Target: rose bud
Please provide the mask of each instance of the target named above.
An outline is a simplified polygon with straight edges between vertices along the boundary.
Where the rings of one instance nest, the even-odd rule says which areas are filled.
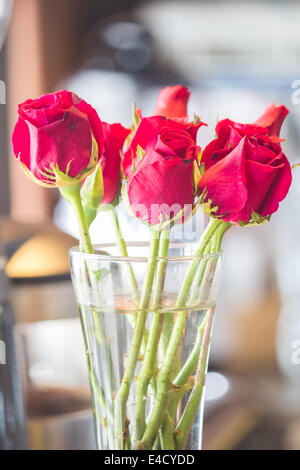
[[[135,161],[136,167],[133,172],[129,172],[126,165],[127,182],[123,189],[125,197],[132,213],[139,219],[152,225],[156,225],[162,222],[172,220],[180,213],[186,209],[191,213],[194,203],[194,191],[192,179],[193,169],[193,164],[200,151],[189,131],[182,126],[167,125],[158,130],[155,126],[158,122],[157,116],[156,119],[150,118],[141,120],[141,144],[138,150],[139,160]]]
[[[171,119],[178,118],[187,118],[187,105],[190,95],[189,90],[185,87],[181,85],[176,86],[168,87],[163,88],[159,93],[153,114],[163,116]]]
[[[251,222],[261,222],[275,212],[279,206],[279,202],[285,198],[290,187],[292,178],[290,165],[279,144],[274,142],[267,136],[245,137],[232,149],[226,148],[210,153],[210,157],[206,156],[205,169],[198,186],[199,192],[213,211],[213,215],[220,218],[226,222],[245,224]]]
[[[28,100],[21,104],[18,109],[19,118],[15,126],[12,138],[14,152],[20,164],[28,176],[40,185],[48,187],[66,187],[79,182],[93,172],[102,154],[103,144],[102,125],[97,113],[90,105],[73,93],[64,90],[45,95],[35,100]]]
[[[116,204],[121,186],[121,152],[123,148],[124,142],[130,131],[118,123],[114,124],[109,124],[102,122],[103,129],[104,151],[97,168],[92,174],[87,177],[82,186],[81,193],[81,197],[89,226],[96,217],[99,206],[104,206],[108,204]]]
[[[262,115],[255,121],[255,124],[268,129],[268,135],[272,136],[273,135],[279,137],[281,127],[286,117],[289,112],[287,108],[283,105],[277,106],[273,103],[268,107],[266,109]]]
[[[81,188],[80,193],[81,202],[88,226],[89,227],[96,217],[100,202],[102,201],[104,191],[103,186],[103,182],[102,171],[100,161],[95,170],[84,181]]]

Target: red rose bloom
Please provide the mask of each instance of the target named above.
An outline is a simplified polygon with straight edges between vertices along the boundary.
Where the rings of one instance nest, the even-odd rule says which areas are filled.
[[[158,139],[160,131],[164,128],[180,132],[184,131],[189,134],[195,145],[198,128],[204,123],[200,122],[196,124],[192,122],[190,123],[186,123],[165,118],[161,116],[150,116],[152,117],[142,119],[128,147],[124,153],[123,162],[123,168],[125,175],[129,178],[135,170],[139,164],[139,159],[138,148],[140,148],[146,153],[151,149],[155,149]]]
[[[216,134],[217,138],[207,145],[203,152],[201,161],[205,166],[206,170],[215,163],[218,159],[223,157],[230,153],[234,147],[238,145],[242,138],[246,136],[251,139],[259,137],[261,142],[264,140],[263,136],[271,138],[264,141],[269,145],[271,140],[274,142],[279,142],[280,129],[288,111],[283,105],[279,106],[272,105],[268,107],[260,118],[253,124],[245,124],[237,123],[229,119],[224,119],[217,123],[216,128]]]
[[[154,110],[153,115],[158,115],[166,117],[171,119],[178,118],[182,118],[187,117],[187,105],[189,98],[190,94],[189,90],[185,87],[181,85],[176,86],[163,88],[160,92]]]
[[[118,194],[121,184],[121,152],[126,138],[129,134],[131,130],[124,128],[120,123],[110,124],[103,122],[104,151],[100,162],[102,170],[103,186],[103,197],[101,201],[101,205],[112,203]]]
[[[272,214],[278,209],[279,202],[284,199],[289,189],[292,177],[289,162],[283,153],[280,145],[265,135],[245,136],[241,138],[238,144],[234,141],[231,147],[227,139],[228,145],[224,148],[213,151],[210,144],[210,152],[206,152],[205,169],[198,186],[199,192],[205,195],[205,200],[210,202],[212,207],[217,207],[217,211],[213,214],[227,222],[238,223],[246,223],[250,221],[254,212],[263,218]],[[236,132],[231,130],[229,134],[236,139]]]
[[[14,152],[23,168],[37,183],[47,186],[60,186],[69,185],[81,180],[93,171],[101,156],[103,147],[102,124],[96,112],[90,105],[73,93],[64,90],[54,93],[45,95],[35,100],[27,100],[18,107],[19,118],[14,129],[12,139]]]
[[[200,151],[199,147],[195,145],[195,128],[186,127],[168,120],[158,117],[143,119],[137,131],[136,135],[128,152],[132,151],[135,169],[131,171],[131,165],[126,164],[130,154],[127,154],[124,170],[128,180],[126,186],[128,201],[134,215],[143,221],[155,226],[162,220],[173,219],[182,209],[192,209],[194,202],[194,192],[192,179],[193,169],[193,163]],[[135,150],[139,144],[144,152],[140,160],[135,158]],[[164,121],[165,126],[161,127]],[[136,138],[140,135],[140,140]]]

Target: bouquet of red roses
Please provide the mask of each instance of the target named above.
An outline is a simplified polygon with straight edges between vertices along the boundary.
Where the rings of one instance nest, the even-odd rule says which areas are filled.
[[[248,226],[267,222],[288,193],[291,182],[291,167],[281,148],[280,129],[288,111],[284,106],[270,105],[254,123],[244,125],[225,118],[216,124],[216,137],[202,150],[197,143],[197,133],[203,124],[197,116],[191,121],[186,113],[190,92],[180,85],[161,90],[152,116],[142,116],[142,111],[134,109],[134,124],[130,130],[121,125],[102,122],[94,109],[73,93],[63,90],[19,105],[19,118],[13,133],[14,152],[25,173],[37,183],[46,187],[56,187],[75,210],[80,231],[80,250],[70,255],[81,261],[72,261],[72,276],[85,338],[99,447],[114,449],[181,449],[198,446],[192,436],[200,431],[193,429],[203,396],[215,302],[212,293],[218,270],[222,237],[232,225]],[[191,218],[202,207],[210,220],[193,252],[179,260],[180,255],[170,256],[170,235],[173,227]],[[121,199],[130,214],[150,228],[150,253],[136,259],[129,254],[117,217],[116,207]],[[120,289],[123,282],[128,283],[130,300],[122,298],[125,316],[116,316],[116,324],[129,331],[129,338],[120,343],[112,333],[113,321],[107,319],[107,300],[114,274],[113,263],[123,262],[126,281],[118,279]],[[103,253],[93,247],[89,233],[89,226],[105,210],[110,211],[120,258]],[[187,331],[192,337],[188,347],[185,351]],[[140,265],[143,261],[145,267],[139,280]],[[120,358],[116,359],[115,347],[120,349]],[[168,288],[173,294],[168,298]]]

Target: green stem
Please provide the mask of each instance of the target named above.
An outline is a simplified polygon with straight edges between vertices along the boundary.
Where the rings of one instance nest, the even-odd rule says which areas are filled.
[[[182,394],[183,386],[196,368],[200,351],[205,321],[205,317],[203,321],[198,329],[195,344],[191,352],[182,369],[179,366],[176,370],[176,374],[173,383],[178,390],[170,401],[168,407],[168,412],[163,424],[160,432],[162,445],[162,449],[174,449],[175,445],[173,433],[173,425],[175,422],[177,411],[177,407],[183,395]],[[199,295],[199,287],[202,281],[207,261],[207,258],[202,258],[200,262],[190,298],[190,304],[194,305]],[[211,240],[206,247],[203,254],[205,255],[209,254],[212,244]],[[215,234],[213,236],[214,239]]]
[[[199,359],[194,386],[186,406],[179,422],[174,432],[176,447],[176,449],[184,449],[185,443],[186,441],[201,400],[205,382],[211,334],[214,313],[214,309],[212,306],[208,312],[207,320],[205,326]]]
[[[175,422],[174,418],[171,413],[173,410],[168,407],[168,409],[164,418],[164,420],[160,429],[159,432],[161,447],[162,450],[175,450],[175,443],[173,435],[174,424]]]
[[[198,329],[194,347],[185,363],[183,367],[176,377],[173,382],[178,388],[185,384],[187,380],[193,373],[197,365],[198,360],[201,348],[207,318],[206,314]]]
[[[80,233],[80,240],[82,251],[85,253],[93,253],[93,248],[90,237],[89,233],[89,229],[88,225],[81,200],[80,193],[81,184],[79,183],[71,186],[67,186],[59,189],[62,195],[71,205],[76,215]]]
[[[159,450],[161,449],[160,444],[160,439],[159,435],[157,435],[155,441],[153,445],[152,450]]]
[[[155,269],[159,245],[159,238],[156,233],[152,233],[151,242],[151,250],[140,301],[140,309],[134,331],[133,338],[120,388],[115,398],[115,426],[116,438],[118,449],[124,449],[126,441],[125,428],[126,403],[129,395],[130,388],[134,375],[143,336],[147,315]]]
[[[112,208],[109,210],[115,233],[117,242],[120,252],[123,257],[128,257],[128,253],[126,244],[122,234],[115,207],[113,205]],[[134,303],[138,305],[139,301],[139,294],[138,285],[134,273],[133,269],[130,263],[128,263],[128,273],[130,281],[130,285],[132,298]]]
[[[128,253],[126,244],[123,236],[121,230],[116,210],[114,206],[112,206],[109,211],[110,212],[113,225],[116,237],[116,239],[121,255],[128,258]],[[132,299],[133,303],[138,306],[139,304],[139,291],[137,282],[132,266],[130,262],[126,263],[128,277],[130,281],[130,287]],[[145,326],[144,333],[142,343],[142,351],[145,351],[147,341],[148,337],[148,332]],[[129,322],[134,329],[136,320],[136,314],[126,314]]]
[[[111,206],[109,210],[111,217],[112,223],[114,230],[118,247],[121,255],[128,258],[128,253],[126,244],[123,236],[121,230],[115,207]],[[135,305],[134,308],[139,305],[139,293],[138,286],[134,272],[132,266],[130,262],[125,264],[127,271],[131,293],[132,300]],[[127,316],[129,322],[134,329],[136,321],[136,316],[133,312],[132,314],[128,313]],[[147,335],[147,331],[145,331],[146,337]]]
[[[162,361],[165,356],[165,355],[167,348],[172,329],[173,323],[174,325],[174,313],[172,312],[165,312],[164,314],[164,318],[162,330],[159,347],[159,353]]]
[[[80,233],[80,245],[81,249],[84,253],[93,254],[94,252],[89,233],[89,228],[82,203],[80,193],[80,183],[75,185],[60,188],[60,191],[64,198],[70,203],[74,210],[76,215]],[[98,342],[108,346],[106,347],[110,366],[110,377],[112,377],[113,373],[109,343],[103,322],[98,312],[92,309],[92,311],[95,327],[95,335]],[[101,306],[101,299],[98,291],[97,278],[97,273],[90,273],[86,262],[86,271],[89,284],[95,291],[97,293],[99,306]],[[113,391],[113,384],[111,384],[111,394]]]
[[[173,382],[175,386],[182,386],[193,372],[196,369],[200,352],[201,345],[203,337],[205,325],[207,320],[207,315],[205,315],[198,329],[194,347],[191,352],[183,367],[176,377]],[[222,236],[223,236],[225,232],[230,226],[225,226],[222,223],[217,229],[212,237],[212,241],[208,244],[204,254],[215,253],[219,251],[221,247]],[[210,260],[210,256],[201,260],[196,280],[191,296],[191,303],[194,303],[197,297],[197,293],[202,282],[205,270],[207,264]]]
[[[211,252],[212,246],[213,241],[211,241],[207,244],[206,248],[203,253],[204,257],[205,258],[201,259],[196,277],[191,294],[191,300],[190,302],[192,306],[196,302],[199,297],[199,287],[201,284],[203,277],[205,269],[207,263],[207,259],[206,255],[207,255]],[[214,233],[213,238],[213,240],[215,235]],[[217,229],[215,233],[219,230]]]
[[[95,327],[95,336],[99,344],[103,346],[104,350],[102,352],[104,356],[103,363],[107,364],[108,370],[104,373],[105,380],[107,380],[109,392],[107,399],[109,403],[105,403],[104,392],[99,386],[94,369],[93,369],[89,355],[89,352],[92,352],[91,346],[86,336],[86,328],[84,325],[83,312],[80,310],[80,318],[83,328],[83,333],[86,344],[87,354],[87,362],[91,387],[96,399],[101,403],[109,418],[112,420],[113,416],[112,400],[114,384],[114,379],[113,366],[110,348],[103,322],[97,311],[92,310],[93,319]],[[80,194],[81,184],[79,183],[74,185],[65,187],[59,189],[62,195],[72,207],[76,215],[80,234],[80,244],[81,250],[85,253],[92,254],[94,252],[89,233],[89,228],[82,203]],[[94,273],[90,273],[86,262],[86,271],[87,279],[91,287],[98,293],[98,288]],[[112,437],[108,429],[108,437],[111,443]],[[98,304],[101,305],[101,299]]]
[[[149,383],[155,371],[155,367],[157,352],[164,314],[156,311],[159,308],[161,300],[161,294],[163,289],[169,244],[169,230],[164,230],[161,234],[160,240],[159,255],[160,260],[157,269],[155,282],[153,302],[151,308],[153,317],[143,363],[141,370],[137,378],[136,385],[136,394],[135,423],[134,442],[136,443],[143,435],[146,425],[145,410],[146,412],[146,399]]]
[[[176,319],[164,360],[161,367],[158,377],[158,386],[157,395],[150,417],[149,421],[142,439],[139,445],[139,449],[151,449],[154,442],[155,438],[164,419],[165,414],[168,401],[168,394],[171,384],[170,378],[177,350],[181,340],[185,325],[188,311],[180,311],[184,307],[199,264],[199,258],[203,253],[213,234],[221,222],[216,219],[212,219],[203,235],[195,255],[195,259],[190,264],[176,302],[176,307],[179,311]]]
[[[219,252],[221,249],[222,242],[224,234],[232,227],[232,224],[228,222],[222,222],[218,229],[215,233],[213,240],[212,252]]]
[[[177,375],[173,381],[173,384],[180,387],[185,384],[189,377],[193,373],[197,366],[201,346],[206,322],[207,318],[207,315],[205,315],[198,329],[194,346],[191,352],[184,365]],[[206,267],[209,257],[206,257],[201,260],[196,278],[194,287],[192,291],[191,298],[191,303],[194,304],[196,300],[199,295],[199,289],[201,285]],[[204,252],[204,255],[208,255],[212,248],[214,242],[215,234],[219,231],[219,227],[215,232],[212,240],[207,246]]]
[[[177,426],[174,433],[176,449],[183,449],[185,445],[191,427],[202,398],[205,382],[212,327],[214,314],[214,307],[211,307],[208,311],[201,329],[201,346],[194,386],[191,393],[183,413]],[[222,239],[225,233],[232,225],[223,221],[214,234],[212,241],[212,248],[213,252],[218,252],[221,247]],[[208,280],[211,278],[211,274],[215,269],[215,263],[217,261],[213,258],[208,258],[205,276]],[[191,357],[191,361],[187,365],[190,371],[194,367],[196,354]],[[183,370],[181,376],[176,379],[180,381],[184,380],[187,370]],[[203,289],[207,288],[207,282],[203,281]]]
[[[89,380],[93,391],[92,398],[93,405],[95,412],[94,419],[100,419],[103,427],[106,431],[107,436],[110,448],[113,446],[113,435],[112,431],[113,427],[113,413],[112,402],[106,402],[106,395],[103,389],[100,385],[98,381],[96,373],[92,365],[91,356],[91,349],[89,345],[89,341],[84,323],[84,318],[81,306],[78,306],[79,317],[83,333],[84,345],[85,345],[87,364],[88,368]],[[100,404],[104,412],[105,417],[99,415],[98,404]]]
[[[173,385],[172,389],[170,393],[172,396],[174,390],[174,398],[171,398],[171,401],[168,407],[168,411],[160,430],[160,434],[161,448],[164,450],[175,450],[174,429],[176,416],[178,407],[181,400],[186,393],[190,391],[193,387],[194,381],[193,377],[189,377],[187,381],[183,386],[179,388]]]

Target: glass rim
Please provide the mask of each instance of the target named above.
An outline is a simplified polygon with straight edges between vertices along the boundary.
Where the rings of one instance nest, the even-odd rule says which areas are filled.
[[[99,253],[84,253],[79,250],[79,244],[69,249],[70,258],[75,257],[82,258],[88,260],[95,259],[105,261],[128,262],[148,262],[150,256],[130,256],[114,255]],[[206,254],[178,256],[169,256],[165,257],[159,256],[155,256],[155,259],[160,260],[165,260],[173,262],[186,261],[192,261],[195,259],[221,258],[223,251],[221,250],[217,252]],[[118,243],[104,243],[102,244],[97,244],[93,245],[93,248],[99,251],[105,250],[105,248],[118,248]],[[197,247],[197,243],[190,242],[170,241],[170,246],[190,246]],[[144,242],[130,242],[126,243],[126,247],[149,247],[150,243],[146,241]]]

